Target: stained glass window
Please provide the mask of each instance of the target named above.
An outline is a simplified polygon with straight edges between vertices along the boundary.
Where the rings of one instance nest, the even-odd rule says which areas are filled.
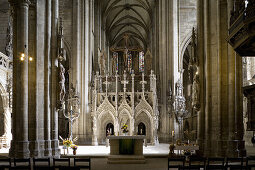
[[[142,51],[140,52],[139,53],[139,72],[144,72],[144,52]]]
[[[132,69],[132,55],[130,51],[128,54],[128,71],[131,75]]]

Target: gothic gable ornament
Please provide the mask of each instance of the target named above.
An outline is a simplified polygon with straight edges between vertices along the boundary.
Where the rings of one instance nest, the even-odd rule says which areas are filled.
[[[142,98],[139,103],[135,108],[135,113],[137,113],[141,110],[146,110],[149,114],[150,112],[150,117],[154,116],[153,113],[153,109],[152,108],[147,101],[143,98]]]
[[[111,103],[109,102],[108,98],[105,98],[105,99],[102,104],[101,104],[97,110],[98,115],[99,115],[104,112],[114,113],[113,114],[115,113],[115,109]]]

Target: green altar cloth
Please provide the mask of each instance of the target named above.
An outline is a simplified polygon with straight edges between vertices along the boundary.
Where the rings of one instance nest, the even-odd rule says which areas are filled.
[[[126,155],[130,155],[134,154],[134,141],[135,143],[134,139],[120,139],[119,144],[119,153],[124,155],[128,154]]]

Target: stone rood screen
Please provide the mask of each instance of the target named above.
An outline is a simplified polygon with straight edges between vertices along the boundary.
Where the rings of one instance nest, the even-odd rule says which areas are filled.
[[[121,128],[124,124],[128,124],[128,135],[132,136],[135,135],[139,135],[140,130],[138,125],[142,123],[146,126],[142,127],[146,130],[146,138],[147,142],[153,144],[158,143],[157,128],[158,130],[158,108],[156,88],[156,77],[152,70],[150,75],[144,75],[144,73],[137,75],[133,74],[128,74],[124,71],[123,75],[118,75],[118,74],[110,76],[102,76],[97,72],[94,79],[93,83],[92,104],[92,119],[93,129],[92,144],[96,145],[99,143],[104,143],[106,137],[107,127],[109,123],[113,124],[114,128],[114,135],[119,136],[123,135]]]

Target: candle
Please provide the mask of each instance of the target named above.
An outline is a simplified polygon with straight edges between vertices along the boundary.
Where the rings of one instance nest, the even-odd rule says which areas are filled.
[[[71,109],[72,111],[72,107],[71,105]]]
[[[172,137],[174,137],[175,133],[173,129],[172,133]]]

